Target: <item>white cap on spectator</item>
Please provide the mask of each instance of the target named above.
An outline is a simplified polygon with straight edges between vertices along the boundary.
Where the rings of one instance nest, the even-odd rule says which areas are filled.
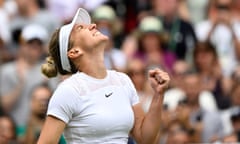
[[[116,16],[115,12],[112,7],[111,7],[107,5],[101,5],[103,6],[99,6],[96,10],[93,11],[93,18],[95,21],[102,20],[112,21],[115,20]]]
[[[162,22],[156,17],[152,16],[149,16],[145,17],[140,21],[139,28],[141,32],[161,32],[163,29]]]
[[[46,29],[46,28],[43,27],[43,26],[36,24],[30,24],[26,26],[25,26],[22,31],[21,33],[21,37],[26,41],[31,41],[29,40],[37,39],[44,43],[45,42],[47,41],[48,37],[48,33]]]
[[[71,72],[71,69],[70,62],[67,55],[69,39],[70,34],[72,30],[72,29],[76,23],[89,24],[91,24],[91,20],[90,16],[86,10],[81,8],[79,8],[72,21],[70,24],[65,25],[60,28],[59,39],[60,56],[61,60],[61,64],[63,69],[69,72]]]

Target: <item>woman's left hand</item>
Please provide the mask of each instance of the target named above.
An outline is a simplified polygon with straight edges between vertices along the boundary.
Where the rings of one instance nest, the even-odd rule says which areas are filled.
[[[163,94],[165,90],[169,87],[170,79],[169,75],[167,75],[169,74],[163,71],[158,68],[156,68],[152,70],[149,70],[148,75],[149,73],[149,79],[151,86],[155,92],[159,94]]]

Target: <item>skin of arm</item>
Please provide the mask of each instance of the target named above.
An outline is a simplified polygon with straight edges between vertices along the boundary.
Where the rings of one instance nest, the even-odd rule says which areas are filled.
[[[133,108],[135,119],[135,123],[131,133],[138,144],[153,144],[156,140],[158,135],[159,135],[161,123],[161,115],[163,99],[163,95],[166,88],[168,87],[170,79],[167,73],[164,72],[159,69],[149,70],[149,78],[150,82],[155,94],[154,94],[151,105],[148,113],[144,114],[140,104],[133,106]],[[156,79],[156,75],[160,76],[163,81],[163,83],[159,83],[159,80]]]
[[[47,116],[46,120],[45,121],[44,125],[39,138],[37,144],[57,144],[59,142],[61,135],[62,134],[64,129],[66,126],[66,125],[63,121],[52,116]]]

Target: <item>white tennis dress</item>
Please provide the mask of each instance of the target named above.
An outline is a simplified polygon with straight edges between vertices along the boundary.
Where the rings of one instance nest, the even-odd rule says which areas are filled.
[[[68,144],[126,144],[127,142],[129,133],[133,126],[134,122],[134,116],[132,106],[139,102],[138,98],[137,93],[129,77],[125,74],[119,72],[108,70],[107,75],[104,79],[97,79],[89,76],[82,72],[78,72],[62,82],[58,87],[51,98],[50,101],[47,114],[55,117],[65,122],[67,125],[64,131],[64,135],[66,140]]]

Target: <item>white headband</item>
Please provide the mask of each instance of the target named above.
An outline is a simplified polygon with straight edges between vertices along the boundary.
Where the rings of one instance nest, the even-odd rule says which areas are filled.
[[[70,62],[67,55],[68,50],[68,46],[70,34],[72,30],[72,29],[76,23],[87,24],[91,24],[91,20],[90,16],[86,10],[82,8],[79,8],[77,12],[74,17],[74,18],[70,24],[65,25],[60,28],[59,39],[59,46],[61,63],[63,70],[65,70],[69,72],[71,72],[71,69]]]

